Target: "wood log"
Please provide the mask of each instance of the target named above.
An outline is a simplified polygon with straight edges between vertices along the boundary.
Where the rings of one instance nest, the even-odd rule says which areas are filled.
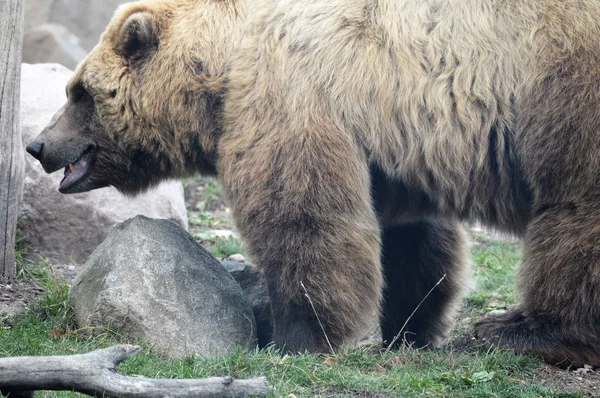
[[[15,240],[18,206],[22,189],[24,164],[18,113],[19,103],[21,58],[23,35],[23,0],[1,0],[0,5],[0,277],[13,277],[15,272]]]
[[[118,345],[84,354],[63,356],[29,357],[18,357],[0,358],[0,387],[3,393],[12,397],[25,391],[52,390],[69,390],[100,397],[143,397],[147,398],[162,397],[259,397],[274,396],[264,377],[245,380],[236,380],[230,377],[220,377],[201,379],[154,379],[142,377],[122,376],[115,371],[117,365],[128,357],[141,351],[138,346]]]

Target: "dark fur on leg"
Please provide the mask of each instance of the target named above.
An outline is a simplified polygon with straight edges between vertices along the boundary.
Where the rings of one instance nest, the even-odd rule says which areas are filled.
[[[384,345],[389,345],[401,330],[402,333],[394,344],[394,348],[403,342],[420,347],[438,345],[451,328],[455,311],[469,283],[467,276],[464,232],[456,221],[438,221],[423,221],[386,228],[383,233],[383,251],[382,260],[386,282],[383,307],[380,323]],[[435,287],[412,316],[403,330],[402,327],[427,294],[443,277],[442,283]]]
[[[277,343],[278,347],[286,352],[297,353],[308,351],[327,353],[331,353],[331,347],[327,336],[322,330],[314,311],[307,300],[302,304],[297,304],[282,306],[280,302],[272,306],[272,311],[275,327],[273,335],[273,341]],[[342,342],[337,340],[337,336],[334,336],[335,339],[334,344],[338,345]]]

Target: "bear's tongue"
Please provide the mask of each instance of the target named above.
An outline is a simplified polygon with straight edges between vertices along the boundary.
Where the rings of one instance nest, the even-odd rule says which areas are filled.
[[[90,167],[91,152],[87,151],[81,158],[74,163],[69,164],[65,169],[64,176],[59,188],[62,189],[66,188],[76,183],[85,177],[86,177]]]

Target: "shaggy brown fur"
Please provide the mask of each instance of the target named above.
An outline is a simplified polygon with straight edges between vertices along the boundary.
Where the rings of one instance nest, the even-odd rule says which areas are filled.
[[[95,162],[85,177],[62,187],[65,192],[82,191],[109,184],[132,194],[167,177],[219,172],[239,229],[264,273],[273,304],[274,341],[292,351],[328,349],[319,319],[334,348],[361,330],[384,301],[382,324],[386,340],[396,334],[424,295],[445,274],[445,279],[406,326],[407,339],[420,345],[436,344],[445,334],[465,286],[463,241],[458,220],[477,221],[525,237],[525,252],[518,285],[523,303],[510,313],[485,319],[476,328],[483,338],[498,336],[502,346],[539,355],[554,363],[600,365],[600,133],[600,3],[594,0],[426,0],[257,0],[247,6],[240,0],[150,0],[121,7],[97,47],[79,67],[69,87],[70,99],[64,110],[29,149],[50,172],[64,166],[88,150]]]

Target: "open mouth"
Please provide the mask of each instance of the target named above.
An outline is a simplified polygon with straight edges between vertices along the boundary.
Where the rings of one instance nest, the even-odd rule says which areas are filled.
[[[65,167],[64,176],[59,186],[59,192],[64,193],[72,192],[75,187],[85,181],[91,173],[94,159],[94,154],[93,147],[89,146],[77,160]]]

